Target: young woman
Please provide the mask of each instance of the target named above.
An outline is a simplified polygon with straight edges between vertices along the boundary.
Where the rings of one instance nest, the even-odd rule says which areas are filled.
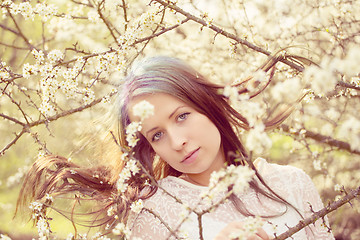
[[[40,186],[33,192],[31,200],[45,201],[47,194],[55,196],[71,192],[79,192],[102,203],[96,219],[93,223],[106,224],[108,229],[114,228],[114,232],[123,232],[129,239],[232,239],[255,225],[255,230],[249,233],[242,239],[271,239],[323,207],[321,200],[310,178],[301,170],[294,167],[267,163],[264,159],[257,159],[253,164],[249,161],[249,156],[239,138],[239,129],[249,129],[248,123],[244,117],[230,106],[227,99],[221,92],[222,87],[208,81],[199,73],[178,59],[164,57],[148,58],[135,66],[124,81],[117,104],[119,120],[119,146],[128,155],[123,158],[138,160],[139,169],[130,171],[126,164],[131,160],[119,161],[113,171],[99,170],[94,178],[94,172],[70,163],[61,157],[49,156],[36,162],[25,180],[20,199],[26,197],[33,184]],[[249,188],[241,192],[233,192],[233,184],[207,199],[203,193],[210,191],[209,184],[212,173],[217,173],[230,166],[243,166],[245,165],[256,166],[257,174],[249,183]],[[325,218],[293,235],[293,239],[333,239]],[[141,103],[146,103],[153,108],[153,114],[149,114],[146,118],[141,118],[133,109]],[[266,128],[272,128],[285,119],[289,112],[283,112],[265,124]],[[129,125],[141,121],[141,127],[137,127],[136,140],[129,144]],[[125,223],[132,233],[118,227],[117,222]],[[44,183],[39,176],[49,175]],[[126,180],[118,180],[124,176],[128,172]],[[143,206],[136,210],[136,204]],[[120,168],[120,177],[116,170]],[[249,224],[249,220],[253,220],[254,224]],[[257,226],[257,222],[264,223]]]

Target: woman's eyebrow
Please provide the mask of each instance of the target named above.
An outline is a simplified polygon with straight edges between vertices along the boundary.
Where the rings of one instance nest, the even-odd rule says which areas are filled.
[[[183,105],[178,107],[169,115],[169,119],[171,119],[172,116],[180,109],[185,107],[187,106],[183,106]],[[156,130],[158,127],[153,127],[155,128],[152,128],[145,133],[145,134],[148,138],[148,134],[152,131]]]
[[[158,127],[155,127],[149,130],[145,133],[146,137],[148,137],[148,134],[152,131],[156,130]]]
[[[180,108],[186,107],[187,106],[181,106],[177,107],[169,116],[169,120]]]

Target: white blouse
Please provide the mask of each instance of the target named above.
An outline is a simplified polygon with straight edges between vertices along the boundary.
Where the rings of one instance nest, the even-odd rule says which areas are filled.
[[[152,213],[144,209],[138,214],[130,214],[128,224],[132,232],[131,238],[141,238],[142,240],[183,239],[199,239],[199,221],[195,213],[189,214],[183,214],[185,210],[184,204],[193,209],[204,210],[211,208],[211,203],[203,201],[199,202],[201,195],[208,187],[195,185],[180,178],[169,176],[159,181],[159,185],[169,193],[179,199],[183,204],[180,203],[159,188],[155,194],[144,201],[144,208],[149,209]],[[323,204],[317,191],[309,176],[303,171],[295,167],[267,163],[266,160],[259,158],[254,162],[259,172],[270,188],[289,202],[306,218],[312,214],[310,203],[313,211],[317,211],[323,208]],[[271,216],[264,218],[265,222],[263,229],[271,236],[278,235],[284,232],[290,227],[295,226],[302,218],[293,208],[265,197],[260,194],[256,194],[254,190],[250,189],[243,193],[237,195],[251,214],[262,216]],[[231,222],[236,221],[243,221],[247,218],[237,210],[231,201],[225,201],[214,210],[204,214],[201,219],[203,238],[207,240],[212,239],[225,227]],[[309,226],[293,235],[291,239],[297,240],[312,239],[317,240],[334,239],[333,235],[328,232],[328,228],[323,224],[323,220],[319,219],[316,223]],[[214,198],[213,203],[218,201],[226,195],[225,191]],[[186,221],[182,221],[184,216],[188,216]],[[326,218],[326,226],[329,226]],[[161,222],[166,222],[166,226]],[[172,232],[168,230],[170,228]]]

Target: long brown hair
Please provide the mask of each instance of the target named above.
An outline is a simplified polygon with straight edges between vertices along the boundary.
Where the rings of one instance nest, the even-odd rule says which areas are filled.
[[[182,174],[163,161],[154,161],[155,153],[146,139],[140,135],[138,143],[132,149],[127,145],[126,136],[126,127],[130,124],[128,104],[133,98],[144,94],[165,93],[174,96],[193,107],[199,112],[207,116],[219,130],[227,164],[240,165],[245,165],[249,158],[248,154],[239,137],[239,129],[249,130],[249,124],[246,119],[229,104],[228,100],[222,93],[223,86],[212,83],[191,67],[178,59],[166,57],[157,57],[144,60],[134,66],[122,84],[115,106],[118,118],[118,136],[119,146],[130,151],[133,157],[139,161],[143,167],[139,175],[131,177],[127,190],[123,193],[119,193],[116,188],[116,180],[125,163],[119,160],[115,170],[104,167],[86,169],[69,162],[64,158],[57,156],[50,156],[37,160],[33,165],[26,176],[19,196],[18,207],[24,205],[31,200],[46,202],[46,194],[57,196],[69,193],[79,193],[83,196],[94,200],[100,203],[98,210],[92,212],[96,218],[91,225],[104,225],[113,226],[117,221],[126,222],[130,211],[130,204],[139,199],[145,199],[153,195],[157,189],[156,184],[151,186],[148,191],[143,191],[147,186],[148,181],[156,181],[167,176],[178,176]],[[274,192],[268,193],[253,180],[249,185],[258,193],[264,195],[276,201],[289,205],[288,203]],[[274,128],[284,120],[291,112],[290,108],[264,123],[267,129]],[[262,66],[261,70],[270,71],[269,83],[274,73],[273,68],[278,59],[270,57],[266,64]],[[232,194],[231,198],[239,211],[248,216],[254,215],[247,211],[240,199]],[[116,206],[117,217],[109,216],[106,213],[112,206]],[[247,88],[239,88],[239,93],[245,93]]]

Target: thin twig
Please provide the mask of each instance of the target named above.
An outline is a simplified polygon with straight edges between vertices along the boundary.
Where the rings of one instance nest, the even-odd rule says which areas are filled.
[[[122,5],[124,16],[124,22],[125,20],[124,29],[126,32],[128,24],[129,21],[127,17],[127,11],[126,4],[125,0],[122,0]]]
[[[0,157],[3,156],[6,151],[17,142],[24,133],[28,132],[28,128],[24,127],[20,133],[16,134],[14,139],[8,144],[0,151]]]
[[[17,35],[19,35],[25,42],[29,47],[30,49],[34,49],[35,48],[36,50],[35,46],[33,46],[22,32],[17,22],[14,17],[11,13],[9,9],[7,8],[6,8],[8,13],[10,17],[13,21],[15,25],[15,26],[18,31]]]
[[[75,113],[80,112],[95,105],[99,103],[103,100],[103,98],[99,98],[88,104],[81,106],[80,107],[68,110],[47,118],[32,122],[29,123],[24,125],[22,131],[18,134],[17,134],[15,138],[0,151],[0,157],[4,155],[7,150],[18,141],[18,140],[24,133],[29,132],[30,128],[44,124],[46,125],[50,122],[57,120],[57,119],[65,117]],[[112,96],[116,93],[112,93],[108,96]]]
[[[119,35],[119,31],[113,26],[111,26],[111,23],[109,23],[102,13],[102,10],[105,0],[104,0],[100,3],[99,4],[97,8],[97,11],[101,20],[103,21],[110,33],[117,45],[119,45],[118,38],[115,36],[114,31],[116,31]]]

